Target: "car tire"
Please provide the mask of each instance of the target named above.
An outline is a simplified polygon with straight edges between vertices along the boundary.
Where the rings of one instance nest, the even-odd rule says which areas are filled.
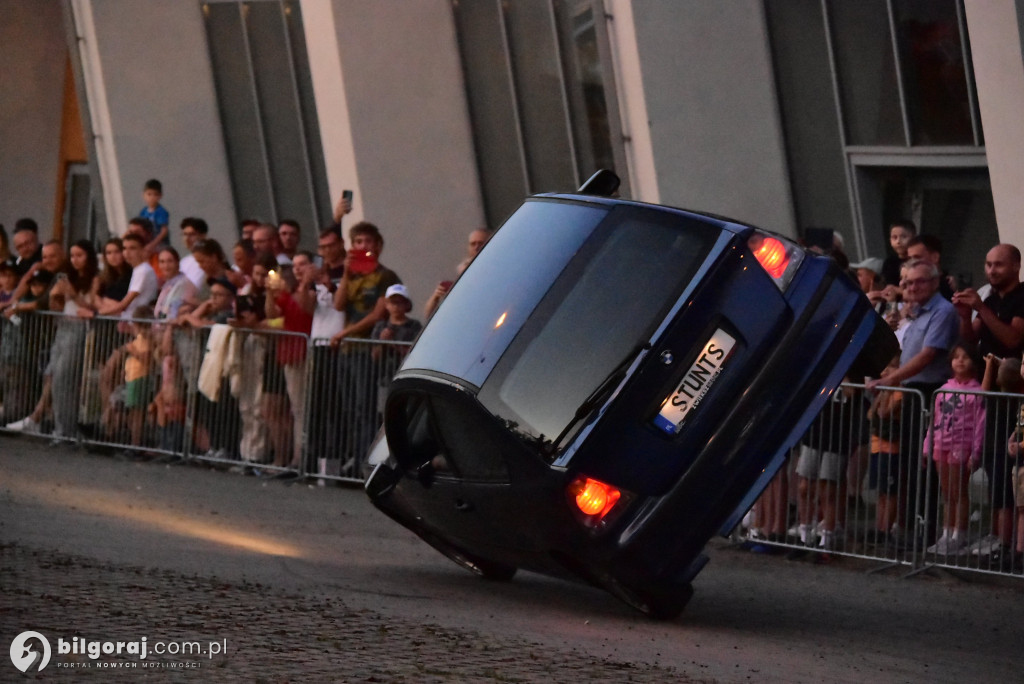
[[[428,533],[421,533],[420,536],[430,545],[461,567],[484,579],[492,581],[511,581],[517,572],[517,567],[487,560],[458,548]]]
[[[660,584],[649,585],[641,589],[627,587],[616,583],[609,588],[612,594],[632,607],[657,620],[671,620],[677,618],[682,612],[692,597],[694,592],[691,583],[666,585]]]

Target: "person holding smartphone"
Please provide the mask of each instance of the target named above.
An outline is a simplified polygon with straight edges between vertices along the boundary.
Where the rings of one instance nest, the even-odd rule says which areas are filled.
[[[395,272],[380,264],[379,258],[384,242],[380,231],[374,224],[363,221],[351,227],[349,233],[351,248],[346,257],[344,274],[339,282],[334,298],[334,308],[345,313],[346,326],[332,337],[332,346],[338,346],[344,338],[368,339],[376,323],[386,317],[386,306],[385,293],[390,286],[400,283],[400,279]]]

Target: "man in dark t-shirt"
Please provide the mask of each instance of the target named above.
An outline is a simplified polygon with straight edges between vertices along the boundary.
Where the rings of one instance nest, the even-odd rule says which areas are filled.
[[[978,343],[980,352],[983,357],[990,353],[1000,358],[1020,355],[1024,349],[1024,286],[1020,281],[1021,254],[1018,248],[1009,244],[1001,244],[992,248],[986,256],[985,270],[992,292],[984,301],[973,289],[967,288],[956,293],[952,299],[961,318],[961,335],[965,340]],[[978,315],[972,318],[974,310]]]

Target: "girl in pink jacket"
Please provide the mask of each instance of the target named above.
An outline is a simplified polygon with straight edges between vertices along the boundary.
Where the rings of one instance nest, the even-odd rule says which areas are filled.
[[[926,551],[943,555],[957,553],[966,546],[969,510],[968,487],[971,472],[977,468],[982,454],[986,416],[983,396],[963,393],[982,390],[977,377],[981,364],[975,358],[974,352],[964,345],[956,344],[949,355],[953,376],[935,395],[932,426],[925,438],[924,453],[931,453],[937,469],[943,498],[943,535]]]

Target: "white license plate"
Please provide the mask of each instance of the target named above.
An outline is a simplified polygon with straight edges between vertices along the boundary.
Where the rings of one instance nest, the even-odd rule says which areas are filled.
[[[654,420],[655,425],[667,433],[676,435],[689,414],[697,408],[722,371],[723,365],[730,355],[737,340],[719,328],[705,345],[684,377],[678,388],[664,401],[658,414]]]

